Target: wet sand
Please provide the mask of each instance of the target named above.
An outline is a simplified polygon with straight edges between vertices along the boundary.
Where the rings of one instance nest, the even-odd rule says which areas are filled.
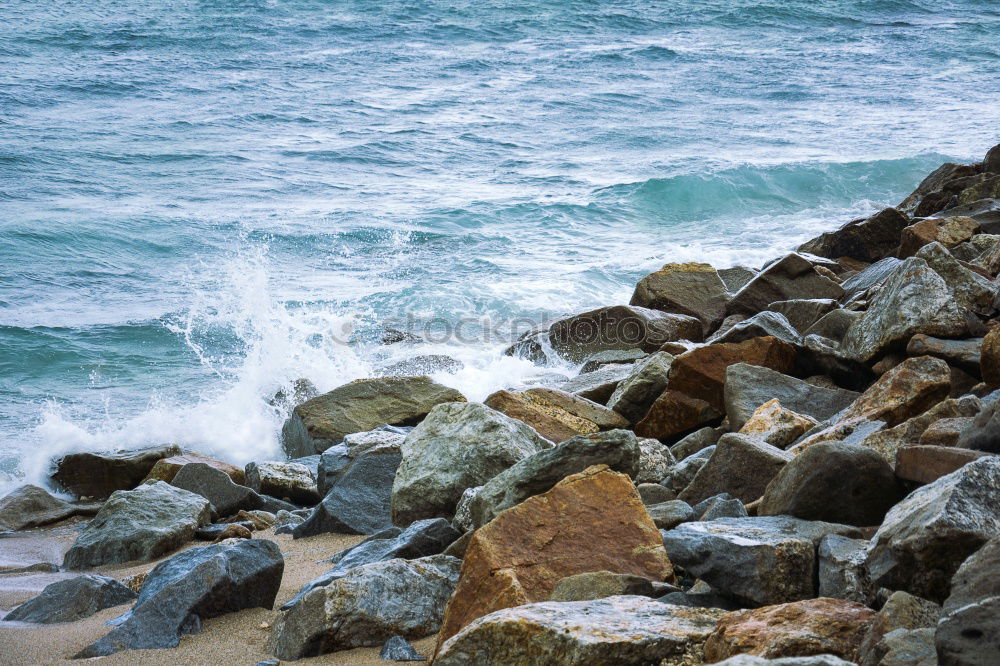
[[[128,651],[77,663],[178,665],[183,664],[218,664],[251,666],[270,657],[265,648],[270,626],[278,614],[275,610],[250,609],[205,621],[201,634],[182,637],[179,646],[173,649]],[[60,564],[64,553],[73,544],[81,519],[71,519],[51,528],[29,530],[0,538],[0,614],[6,614],[15,606],[36,595],[50,582],[75,576],[78,572],[4,574],[3,571],[45,562]],[[110,631],[103,623],[127,611],[128,605],[122,605],[73,623],[42,625],[0,622],[0,665],[66,664],[74,654]],[[330,565],[316,562],[363,540],[360,536],[326,534],[298,540],[268,531],[254,533],[255,538],[269,538],[278,543],[285,555],[285,568],[275,607],[293,597],[303,584],[327,570]],[[351,665],[382,664],[377,647],[351,650],[301,660],[295,663]],[[91,571],[120,579],[152,569],[158,561],[100,567]],[[430,655],[434,646],[434,636],[413,643],[421,654]],[[208,545],[197,540],[186,547]]]

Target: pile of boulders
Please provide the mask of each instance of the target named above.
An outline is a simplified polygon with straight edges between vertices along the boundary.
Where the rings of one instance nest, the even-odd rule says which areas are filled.
[[[287,460],[253,462],[243,470],[171,446],[111,454],[71,454],[57,462],[53,481],[82,499],[105,501],[65,557],[67,569],[158,558],[199,537],[219,543],[187,550],[157,565],[145,580],[134,606],[110,633],[78,656],[95,656],[131,648],[168,647],[212,615],[274,604],[282,555],[270,540],[244,538],[269,527],[301,539],[328,532],[364,535],[367,539],[329,559],[329,569],[281,607],[267,645],[278,659],[291,660],[352,648],[381,646],[384,659],[420,659],[408,641],[436,635],[435,664],[862,664],[866,666],[1000,664],[1000,145],[979,164],[943,164],[901,204],[822,235],[759,269],[671,263],[640,281],[630,303],[578,313],[527,332],[507,352],[539,363],[578,364],[579,376],[524,390],[502,390],[478,404],[424,376],[388,376],[359,380],[296,404],[282,432]],[[15,610],[26,621],[61,621],[131,599],[129,589],[87,574]],[[33,486],[3,498],[1,519],[15,529],[66,518],[80,509]],[[46,608],[71,593],[82,600],[48,620]]]

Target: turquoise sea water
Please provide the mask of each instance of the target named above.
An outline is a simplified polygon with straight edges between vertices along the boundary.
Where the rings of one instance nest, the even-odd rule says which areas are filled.
[[[626,301],[637,278],[666,261],[700,259],[721,266],[761,262],[822,230],[901,199],[942,160],[977,160],[1000,136],[1000,6],[993,0],[774,0],[411,2],[54,0],[0,4],[0,484],[42,472],[49,457],[65,450],[175,441],[237,462],[274,455],[283,414],[266,400],[299,376],[326,390],[414,352],[363,343],[381,321],[408,321],[441,332],[461,321],[465,335],[418,347],[459,357],[466,369],[441,379],[477,398],[536,373],[528,363],[500,356],[504,328],[511,320],[536,321],[589,306]]]

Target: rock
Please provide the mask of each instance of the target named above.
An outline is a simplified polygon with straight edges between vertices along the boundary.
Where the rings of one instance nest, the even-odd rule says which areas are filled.
[[[162,481],[168,483],[172,481],[181,468],[189,464],[204,464],[224,472],[237,484],[246,486],[246,477],[243,469],[215,459],[193,453],[187,453],[157,460],[143,482],[156,481]]]
[[[153,482],[129,491],[115,491],[95,517],[80,533],[75,543],[66,553],[63,564],[64,568],[75,569],[136,560],[148,561],[174,550],[193,538],[196,528],[209,522],[210,504],[203,497],[162,482]]]
[[[653,594],[653,585],[650,580],[641,576],[617,573],[610,571],[597,571],[578,574],[561,579],[556,585],[550,597],[550,601],[570,602],[577,601],[585,601],[623,595],[633,595],[649,597]]]
[[[496,611],[474,621],[440,647],[434,661],[435,666],[464,666],[471,663],[480,666],[565,666],[585,664],[686,664],[701,663],[702,645],[722,611],[690,608],[664,604],[639,596],[614,596],[602,599],[570,602],[541,602]]]
[[[580,369],[580,373],[588,373],[599,369],[608,365],[617,364],[624,364],[631,365],[645,358],[648,354],[642,350],[637,348],[619,350],[618,349],[607,350],[593,354],[587,357]]]
[[[818,596],[847,600],[865,605],[871,605],[875,598],[876,590],[867,576],[864,565],[868,541],[860,539],[854,539],[834,534],[826,535],[820,542],[817,553],[819,581]]]
[[[850,327],[843,338],[842,349],[844,354],[863,361],[868,361],[894,347],[900,346],[917,333],[940,337],[951,338],[962,337],[969,329],[964,309],[958,304],[944,279],[928,266],[925,260],[912,256],[897,267],[871,301],[867,310]]]
[[[74,658],[87,658],[107,655],[124,650],[177,647],[182,633],[189,633],[192,626],[199,627],[203,620],[248,608],[271,608],[279,588],[284,567],[281,551],[274,542],[266,540],[243,540],[231,545],[213,545],[187,550],[159,564],[149,573],[133,608],[123,616],[112,631],[77,654]]]
[[[193,463],[184,466],[178,471],[171,483],[174,486],[201,496],[210,501],[215,517],[224,517],[232,515],[243,509],[251,510],[262,508],[264,503],[260,496],[251,488],[235,484],[229,476],[222,471],[202,463]]]
[[[293,538],[300,538],[328,532],[352,534],[372,534],[392,526],[392,491],[395,477],[403,456],[390,447],[369,449],[352,458],[323,499],[306,519],[292,529]]]
[[[323,452],[331,446],[340,443],[347,434],[369,431],[383,425],[414,425],[426,416],[435,405],[452,402],[462,402],[466,400],[459,392],[436,383],[426,376],[418,377],[388,377],[356,380],[296,406],[282,430],[283,448],[291,458]]]
[[[897,591],[892,594],[877,614],[859,650],[859,663],[868,666],[900,664],[922,664],[927,650],[923,640],[917,641],[919,659],[905,659],[901,649],[909,645],[914,646],[913,636],[906,636],[909,632],[923,630],[929,632],[929,650],[931,659],[925,666],[936,666],[937,662],[934,658],[934,629],[942,610],[938,605],[905,592]],[[893,652],[893,657],[887,658]]]
[[[548,599],[558,581],[570,575],[592,571],[608,570],[642,576],[657,581],[672,580],[672,569],[654,525],[629,478],[600,465],[567,477],[543,494],[534,496],[507,510],[474,532],[465,555],[461,578],[447,609],[439,638],[439,645],[477,618],[503,608]]]
[[[782,315],[786,320],[800,335],[804,333],[824,316],[838,307],[836,299],[797,299],[795,300],[777,301],[767,305],[767,311],[775,312]]]
[[[422,376],[437,373],[444,373],[453,374],[465,368],[464,363],[447,355],[432,354],[428,355],[416,355],[386,366],[379,371],[378,375],[383,377],[402,376]]]
[[[675,499],[676,493],[657,483],[642,483],[637,485],[637,490],[644,505],[648,506],[665,502]]]
[[[891,589],[901,589],[938,603],[948,596],[951,578],[965,558],[988,540],[1000,534],[1000,457],[988,456],[970,463],[956,471],[914,491],[888,513],[882,525],[872,540],[866,564],[873,581]]]
[[[631,298],[630,305],[688,315],[701,320],[705,334],[715,328],[723,318],[729,295],[725,284],[711,265],[691,262],[666,264],[659,270],[646,276],[639,281]]]
[[[709,343],[736,343],[755,338],[770,336],[792,345],[800,345],[802,341],[802,336],[788,321],[781,313],[770,311],[763,311],[735,324],[727,330],[709,338]]]
[[[727,289],[731,293],[735,293],[753,279],[759,273],[754,269],[742,266],[733,266],[735,267],[717,270],[719,276],[723,281]]]
[[[691,482],[700,470],[708,461],[716,449],[716,445],[712,445],[693,454],[675,465],[661,482],[668,489],[678,493],[684,490]]]
[[[253,530],[260,531],[268,529],[274,526],[278,520],[275,514],[261,510],[242,510],[226,521],[236,523],[249,523]]]
[[[252,539],[252,534],[251,529],[246,526],[239,523],[232,523],[227,525],[218,535],[213,541],[217,543],[231,539]]]
[[[882,285],[893,272],[903,262],[895,257],[887,257],[872,264],[857,274],[841,283],[845,293],[842,299],[845,303],[862,296],[867,292]]]
[[[424,661],[427,659],[419,654],[411,644],[403,636],[397,635],[386,640],[380,652],[380,658],[384,661]]]
[[[689,503],[696,503],[723,492],[728,493],[746,503],[756,500],[763,494],[768,483],[793,457],[788,453],[748,436],[730,433],[721,437],[712,455],[696,474],[688,486],[677,497]]]
[[[970,417],[953,417],[949,418],[943,418],[929,425],[920,436],[919,445],[954,447],[957,445],[965,430],[973,426],[974,418]]]
[[[8,614],[3,620],[45,624],[74,621],[88,617],[99,611],[129,602],[136,598],[136,593],[116,580],[105,576],[89,574],[55,582],[46,586],[39,595],[23,603]]]
[[[585,372],[560,384],[558,388],[564,391],[592,401],[599,404],[605,404],[621,382],[632,374],[632,364],[611,364],[590,372]]]
[[[885,421],[889,426],[894,426],[914,416],[921,414],[947,397],[950,378],[947,364],[939,359],[924,356],[907,359],[882,376],[840,415],[840,420],[845,421],[860,419]]]
[[[1000,568],[1000,539],[995,537],[963,562],[952,580],[950,596],[944,601],[943,616],[937,626],[935,641],[939,663],[943,666],[986,664],[995,662],[1000,634],[1000,578],[996,575]]]
[[[321,454],[317,468],[316,477],[317,490],[323,497],[333,487],[355,458],[368,452],[401,453],[401,447],[406,435],[413,429],[391,426],[382,426],[371,431],[350,434],[345,437],[342,443],[329,448]]]
[[[247,485],[257,492],[281,499],[281,497],[297,504],[312,505],[318,503],[320,499],[314,474],[306,465],[300,463],[268,461],[269,462],[251,462],[246,467]]]
[[[751,315],[763,310],[772,302],[805,298],[826,298],[839,299],[843,293],[842,288],[834,281],[820,274],[809,259],[798,253],[791,253],[766,267],[735,294],[727,307],[727,312]]]
[[[607,402],[607,406],[624,417],[628,423],[636,423],[642,419],[652,404],[660,395],[666,387],[670,369],[674,356],[665,352],[656,352],[635,365],[630,375],[617,386]]]
[[[970,373],[979,374],[981,362],[980,351],[984,338],[973,338],[965,340],[946,340],[919,334],[912,337],[906,348],[907,356],[920,356],[927,355],[943,359],[951,365],[957,366]]]
[[[761,406],[775,399],[786,409],[817,420],[827,420],[858,399],[858,393],[838,388],[832,389],[818,386],[764,367],[742,363],[737,363],[727,368],[724,392],[725,408],[731,428],[741,429]]]
[[[799,252],[806,252],[828,258],[848,257],[865,262],[876,262],[894,253],[899,243],[900,235],[910,222],[909,218],[898,210],[893,208],[887,208],[868,218],[851,221],[836,231],[822,234],[799,247]]]
[[[480,404],[472,403],[450,403],[435,407],[424,421],[407,436],[402,448],[402,460],[395,477],[392,493],[392,517],[395,524],[406,525],[423,517],[452,517],[457,503],[465,489],[483,484],[524,458],[551,447],[550,443],[525,424]]]
[[[469,488],[464,491],[456,506],[455,516],[452,521],[452,525],[459,531],[464,533],[475,528],[470,507],[472,500],[482,487],[481,485],[476,487]]]
[[[634,476],[639,462],[640,454],[639,446],[633,433],[626,430],[615,430],[610,432],[578,436],[565,441],[553,448],[541,451],[525,458],[486,482],[469,502],[469,512],[473,528],[481,527],[492,520],[503,511],[521,503],[530,497],[547,492],[566,477],[581,472],[594,465],[605,465],[630,476]]]
[[[638,348],[648,352],[655,352],[665,342],[685,339],[699,342],[703,337],[701,321],[694,317],[681,314],[666,313],[642,307],[617,305],[595,309],[554,322],[548,329],[548,341],[554,351],[560,356],[574,362],[582,362],[590,355],[604,350]]]
[[[658,482],[668,474],[676,461],[671,453],[670,449],[654,438],[639,438],[638,443],[640,454],[635,472],[632,476],[633,481],[637,484]]]
[[[770,658],[822,654],[832,654],[850,661],[856,660],[859,647],[875,615],[873,611],[859,604],[838,599],[818,598],[747,610],[735,611],[722,616],[715,631],[711,635],[705,645],[706,661],[713,662],[738,654],[749,654]]]
[[[877,662],[869,662],[881,666],[937,666],[939,662],[936,658],[934,640],[935,631],[930,628],[912,630],[900,629],[885,635],[879,644],[881,656]]]
[[[945,248],[939,243],[933,242],[919,249],[915,256],[925,261],[930,269],[937,273],[944,281],[958,306],[984,316],[993,314],[995,310],[994,302],[997,291],[991,280],[965,267]]]
[[[446,602],[454,590],[462,562],[456,558],[440,555],[413,560],[395,559],[356,567],[324,587],[313,589],[275,621],[268,643],[269,651],[282,660],[293,660],[351,648],[382,645],[387,639],[397,635],[412,639],[433,635],[440,625]]]
[[[635,433],[641,437],[660,439],[666,439],[684,433],[707,423],[719,420],[723,414],[707,402],[680,392],[667,389],[661,394],[651,406],[645,417],[634,426]]]
[[[706,522],[688,522],[663,533],[663,542],[671,561],[710,584],[714,589],[750,605],[775,604],[811,598],[816,595],[816,548],[821,539],[828,534],[838,534],[854,538],[861,537],[857,528],[820,522],[813,522],[782,516],[742,518],[724,518]]]
[[[942,206],[958,191],[950,188],[941,196],[932,196],[939,193],[951,182],[975,175],[977,171],[973,165],[962,165],[954,163],[945,163],[926,177],[912,194],[900,204],[899,209],[904,211],[913,213],[923,203],[924,198],[943,199]]]
[[[595,424],[601,430],[606,430],[627,427],[629,422],[621,415],[608,407],[593,401],[565,391],[547,387],[535,387],[522,391],[524,395],[537,404],[547,405],[553,408],[563,410],[577,418],[584,419]]]
[[[984,172],[991,173],[1000,173],[1000,144],[993,147],[987,152],[982,165]]]
[[[958,439],[956,447],[975,450],[996,454],[1000,453],[1000,403],[995,402],[986,406],[974,419],[971,425],[963,431]]]
[[[852,662],[846,661],[833,655],[819,655],[801,656],[773,659],[768,659],[745,654],[735,656],[715,663],[719,666],[855,666]]]
[[[721,518],[740,518],[749,516],[746,508],[742,502],[727,493],[721,493],[698,503],[692,507],[692,520],[709,521]]]
[[[661,503],[647,506],[647,510],[655,525],[659,529],[669,530],[682,523],[692,520],[694,515],[691,506],[686,502],[679,500],[672,500]]]
[[[13,530],[19,530],[59,521],[75,515],[78,511],[73,505],[55,497],[40,487],[28,484],[17,487],[0,499],[0,526]]]
[[[551,389],[530,389],[524,392],[498,391],[492,394],[484,401],[485,405],[506,415],[530,425],[543,437],[557,443],[578,435],[598,432],[602,427],[595,422],[578,413],[588,414],[601,419],[605,423],[609,422],[608,409],[600,405],[571,394]],[[609,418],[620,427],[627,427],[627,421],[615,413]]]
[[[720,436],[726,432],[725,430],[707,427],[698,430],[681,439],[675,444],[670,447],[671,453],[677,461],[681,461],[698,452],[710,446],[714,446],[717,442]]]
[[[225,538],[230,538],[234,535],[234,531],[228,528],[238,526],[246,529],[249,534],[254,528],[253,522],[244,521],[235,523],[214,523],[198,528],[195,533],[195,538],[199,540],[216,542]],[[243,538],[251,538],[244,535]],[[245,534],[240,531],[239,534]],[[225,537],[221,536],[226,533]]]
[[[853,323],[862,316],[862,313],[841,308],[832,311],[822,317],[803,333],[805,340],[814,335],[837,342],[841,341]]]
[[[775,398],[764,403],[754,411],[739,430],[740,434],[749,436],[781,449],[787,448],[806,432],[817,425],[816,419],[799,414],[782,406],[779,399]]]
[[[899,256],[903,258],[915,255],[920,248],[932,242],[938,242],[947,248],[951,248],[967,240],[980,231],[980,225],[972,218],[959,216],[942,218],[928,218],[918,221],[902,230],[900,238]]]
[[[982,179],[968,187],[959,193],[957,199],[957,205],[968,205],[983,199],[996,199],[1000,198],[1000,176],[989,174],[983,174]]]
[[[174,444],[137,449],[132,449],[113,452],[84,452],[67,454],[55,462],[56,471],[52,475],[52,479],[58,486],[79,497],[91,497],[103,500],[117,490],[131,490],[140,484],[158,460],[182,454],[180,448]]]
[[[798,518],[861,526],[879,525],[891,507],[901,500],[904,494],[894,478],[892,467],[876,452],[865,447],[833,441],[820,443],[808,448],[781,468],[767,486],[758,509],[758,515],[790,515]]]
[[[980,366],[981,376],[984,382],[992,387],[996,387],[1000,386],[1000,327],[993,327],[982,340],[980,355]]]
[[[984,456],[991,455],[985,452],[949,447],[915,445],[917,446],[903,446],[897,452],[895,471],[896,476],[902,480],[920,484],[930,483],[959,469],[965,465]]]

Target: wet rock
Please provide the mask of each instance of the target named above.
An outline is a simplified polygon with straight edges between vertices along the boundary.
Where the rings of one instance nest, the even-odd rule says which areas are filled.
[[[196,494],[206,499],[211,503],[214,517],[224,517],[232,515],[243,509],[251,510],[262,508],[264,503],[260,496],[251,488],[235,484],[229,476],[222,471],[202,463],[192,463],[182,467],[171,481],[171,485]]]
[[[676,461],[671,453],[670,449],[654,438],[639,438],[638,443],[640,454],[635,472],[632,476],[633,481],[637,484],[658,482],[668,474]]]
[[[621,350],[617,349],[598,352],[587,357],[580,369],[580,373],[588,373],[599,369],[608,365],[619,364],[626,364],[631,365],[645,358],[648,354],[640,349],[634,348]]]
[[[980,225],[974,220],[968,217],[955,216],[942,218],[927,218],[916,222],[903,229],[900,236],[899,256],[903,258],[915,255],[920,248],[932,242],[938,242],[947,248],[951,248],[967,240],[980,231]]]
[[[153,482],[129,491],[115,491],[95,517],[80,533],[75,543],[64,556],[64,568],[75,569],[134,560],[149,561],[177,548],[193,538],[196,528],[209,522],[210,504],[203,497],[162,482]]]
[[[78,509],[73,505],[57,498],[38,486],[28,484],[16,488],[0,499],[0,526],[13,530],[19,530],[55,522],[76,515]]]
[[[828,534],[838,534],[854,538],[861,537],[857,528],[827,523],[806,521],[783,516],[724,518],[706,522],[688,522],[663,533],[663,542],[671,561],[710,584],[714,589],[750,605],[774,604],[811,598],[816,595],[816,548],[821,539]]]
[[[629,478],[600,465],[567,477],[543,494],[534,496],[500,514],[490,522],[473,533],[465,555],[461,578],[447,609],[439,638],[439,645],[474,620],[499,609],[548,599],[558,581],[568,576],[589,571],[610,570],[642,576],[657,581],[672,579],[672,569],[654,525]]]
[[[820,421],[828,419],[847,407],[858,397],[857,393],[843,389],[821,387],[767,368],[743,363],[738,363],[729,367],[726,372],[724,394],[725,408],[731,427],[739,429],[752,417],[758,408],[774,399],[778,400],[784,408]]]
[[[1000,534],[1000,457],[988,456],[969,463],[957,471],[914,491],[888,513],[882,525],[872,539],[866,565],[874,582],[891,589],[901,589],[938,603],[948,596],[951,579],[964,559],[988,540]]]
[[[727,330],[710,338],[708,342],[721,344],[742,342],[754,338],[770,336],[792,345],[800,345],[802,341],[802,336],[788,321],[781,313],[770,311],[762,311],[734,325]]]
[[[454,590],[462,561],[449,556],[435,555],[415,560],[396,559],[356,567],[324,587],[313,589],[289,610],[280,615],[274,624],[268,643],[269,651],[284,660],[293,660],[351,648],[382,645],[386,640],[394,636],[416,639],[434,634],[440,625],[446,602]]]
[[[763,310],[772,302],[805,298],[826,298],[839,299],[843,293],[842,288],[834,281],[818,272],[809,258],[798,253],[791,253],[766,267],[735,294],[727,307],[727,312],[751,315]]]
[[[296,504],[313,505],[320,501],[315,477],[311,469],[302,463],[269,461],[267,462],[251,462],[246,467],[247,485],[257,492],[281,499],[286,499]]]
[[[691,503],[696,503],[723,492],[728,493],[746,503],[756,500],[763,494],[768,483],[793,457],[788,453],[748,436],[730,433],[721,437],[712,455],[696,474],[688,486],[678,494],[678,499]]]
[[[244,470],[233,465],[205,456],[193,453],[185,453],[156,461],[144,481],[162,481],[168,483],[172,481],[181,468],[189,464],[204,464],[224,472],[236,483],[240,485],[246,485],[246,480]]]
[[[117,490],[131,490],[140,484],[158,460],[181,454],[181,449],[175,445],[164,445],[137,449],[132,449],[113,452],[84,452],[67,454],[56,461],[52,479],[58,486],[79,497],[91,497],[103,500]]]
[[[424,421],[407,436],[402,448],[402,460],[395,477],[392,494],[392,515],[394,523],[404,525],[418,519],[432,517],[452,517],[458,500],[466,488],[482,485],[498,474],[526,457],[552,447],[550,443],[525,424],[480,404],[472,403],[452,403],[436,406]]]
[[[961,468],[965,465],[984,456],[991,455],[985,452],[949,447],[916,445],[901,447],[897,453],[895,473],[899,479],[920,484],[930,483]]]
[[[666,264],[659,270],[646,276],[639,281],[632,296],[631,305],[687,315],[700,319],[706,333],[715,328],[722,320],[729,295],[725,284],[711,265],[691,262]]]
[[[722,611],[667,605],[639,596],[615,596],[591,601],[533,603],[496,611],[471,623],[440,647],[434,662],[437,666],[463,666],[470,664],[485,666],[505,666],[509,664],[524,666],[567,666],[581,664],[700,663],[703,643]]]
[[[637,485],[637,490],[644,505],[648,506],[672,500],[676,498],[676,493],[657,483],[643,483]]]
[[[859,650],[859,664],[866,666],[890,666],[898,664],[919,664],[927,666],[936,666],[937,661],[934,657],[934,629],[941,613],[941,607],[931,602],[898,590],[892,594],[877,614]],[[910,632],[922,630],[928,634],[926,642],[919,634],[916,641]],[[908,660],[903,653],[907,647],[918,647]],[[929,655],[931,661],[924,662]]]
[[[384,661],[424,661],[427,659],[418,653],[412,645],[402,636],[397,635],[388,639],[383,645],[379,657]]]
[[[817,425],[817,420],[811,417],[799,414],[782,406],[779,399],[775,398],[764,403],[754,411],[739,430],[739,434],[750,436],[778,448],[785,449],[797,440],[803,434]]]
[[[585,601],[623,595],[651,596],[654,590],[652,582],[647,578],[630,574],[623,574],[610,571],[598,571],[578,574],[561,579],[556,585],[550,597],[550,601],[570,602],[575,601]]]
[[[692,520],[694,516],[692,508],[688,503],[680,500],[672,500],[661,503],[647,506],[647,510],[655,525],[659,529],[669,530],[682,523]]]
[[[842,599],[870,606],[875,599],[876,589],[868,578],[864,565],[868,543],[866,540],[849,538],[841,535],[832,534],[826,536],[820,541],[817,553],[819,578],[818,596]]]
[[[712,445],[689,456],[675,465],[661,482],[667,488],[677,493],[683,491],[691,482],[700,470],[708,461],[716,449],[716,445]]]
[[[606,404],[610,397],[621,381],[629,377],[632,371],[632,364],[610,364],[593,371],[583,373],[558,385],[558,389],[601,404]]]
[[[636,364],[629,376],[620,383],[607,401],[607,406],[621,415],[630,423],[637,423],[648,412],[651,405],[660,395],[666,387],[670,369],[674,356],[665,352],[657,352]]]
[[[728,268],[717,270],[719,276],[723,281],[727,289],[731,293],[735,293],[752,280],[758,274],[758,270],[742,266],[736,266]]]
[[[464,363],[447,355],[435,354],[428,355],[416,355],[386,366],[379,371],[379,376],[387,377],[396,376],[422,376],[441,372],[451,374],[458,372],[464,368]]]
[[[712,663],[737,654],[748,654],[770,658],[815,654],[830,654],[852,661],[856,660],[858,650],[868,628],[874,619],[875,612],[857,603],[837,599],[819,598],[748,610],[734,611],[720,618],[717,628],[705,644],[705,659]]]
[[[1000,539],[994,538],[965,560],[952,579],[950,596],[944,601],[943,614],[935,636],[937,655],[942,666],[985,664],[995,662],[1000,638],[1000,577],[996,576],[1000,568]]]
[[[868,218],[851,221],[836,231],[823,234],[799,247],[799,251],[829,258],[847,257],[866,262],[875,262],[893,254],[899,244],[900,234],[910,224],[910,219],[895,208],[887,208]]]
[[[282,430],[283,448],[290,458],[320,453],[343,440],[347,434],[369,431],[383,425],[415,425],[437,404],[462,401],[466,399],[457,391],[438,384],[427,377],[387,377],[357,380],[296,406]]]
[[[548,341],[554,351],[560,356],[574,362],[583,362],[589,355],[605,350],[638,348],[648,352],[655,352],[665,342],[684,339],[699,342],[703,335],[701,322],[697,318],[681,314],[667,313],[642,307],[616,305],[596,309],[553,322],[548,331]]]
[[[879,525],[890,508],[902,499],[904,491],[897,483],[891,466],[876,452],[865,447],[830,440],[808,448],[781,468],[767,486],[758,509],[758,515],[790,515],[799,518],[860,526]]]
[[[137,597],[136,593],[113,578],[91,574],[54,582],[45,587],[39,595],[23,603],[8,614],[3,620],[43,624],[71,622],[88,617],[101,610],[130,602]]]
[[[473,528],[481,527],[495,518],[503,511],[521,503],[530,497],[547,492],[566,477],[581,472],[594,465],[606,465],[611,469],[634,477],[639,462],[640,450],[634,434],[626,430],[614,430],[609,432],[573,437],[550,449],[541,451],[525,458],[486,482],[469,502],[469,512]]]

